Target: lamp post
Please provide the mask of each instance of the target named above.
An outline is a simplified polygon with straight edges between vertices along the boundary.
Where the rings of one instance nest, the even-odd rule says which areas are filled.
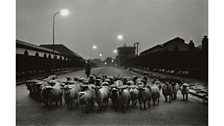
[[[61,14],[63,16],[67,16],[69,13],[70,12],[66,9],[64,9],[60,11],[53,14],[53,59],[55,57],[54,50],[55,36],[55,32],[54,34],[55,30],[55,18],[57,14]]]

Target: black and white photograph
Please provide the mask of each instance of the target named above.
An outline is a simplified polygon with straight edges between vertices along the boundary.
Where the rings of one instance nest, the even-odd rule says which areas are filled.
[[[55,125],[59,126],[78,125],[144,125],[167,126],[208,126],[209,94],[209,71],[208,69],[210,37],[208,33],[208,0],[16,0],[15,18],[16,22],[15,55],[15,103],[15,124],[19,126],[44,126]]]

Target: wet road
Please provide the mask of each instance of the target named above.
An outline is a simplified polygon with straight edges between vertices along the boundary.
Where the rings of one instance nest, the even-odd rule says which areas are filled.
[[[49,108],[46,107],[41,103],[32,99],[28,96],[28,92],[25,85],[16,86],[16,121],[17,125],[204,125],[208,125],[208,107],[197,100],[197,98],[190,96],[188,102],[182,101],[182,97],[179,91],[177,100],[170,103],[166,103],[163,96],[160,97],[160,104],[157,106],[153,106],[145,110],[140,110],[138,106],[136,108],[132,109],[125,113],[115,111],[111,108],[111,104],[106,110],[99,112],[97,107],[94,108],[94,110],[88,113],[81,113],[79,109],[75,105],[70,111],[64,106]],[[111,67],[102,67],[98,68],[94,68],[93,73],[98,74],[116,75],[125,76],[132,76],[134,75],[126,70]],[[77,76],[84,77],[84,71],[79,71],[58,76],[59,79],[65,79],[66,76],[70,76],[72,77]]]

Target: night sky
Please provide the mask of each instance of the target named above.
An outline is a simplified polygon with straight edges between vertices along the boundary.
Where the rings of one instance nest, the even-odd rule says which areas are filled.
[[[196,46],[200,44],[204,35],[208,35],[208,0],[16,0],[17,4],[16,13],[16,39],[38,45],[43,44],[52,44],[52,26],[53,14],[61,9],[66,8],[71,12],[66,18],[61,15],[56,15],[55,34],[55,44],[64,44],[72,50],[85,58],[89,58],[89,50],[92,45],[97,45],[98,49],[93,52],[93,57],[99,57],[98,54],[103,53],[103,59],[109,56],[115,57],[112,51],[119,46],[124,45],[122,41],[117,40],[117,35],[122,34],[128,39],[128,45],[133,45],[134,42],[140,42],[139,48],[140,52],[157,44],[161,44],[178,36],[184,39],[187,44],[191,40],[193,40]]]

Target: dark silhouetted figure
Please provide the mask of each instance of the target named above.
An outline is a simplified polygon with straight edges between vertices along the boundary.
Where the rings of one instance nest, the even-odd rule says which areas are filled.
[[[205,68],[203,68],[205,72],[204,73],[204,79],[205,77],[207,81],[208,79],[208,38],[209,37],[205,36],[204,37],[202,40],[202,51],[203,57],[202,55],[203,59],[203,67]]]
[[[28,52],[29,51],[25,50],[24,55],[27,56],[28,56]]]
[[[91,61],[87,60],[85,71],[86,76],[87,76],[88,78],[91,73],[91,67],[90,62]]]

